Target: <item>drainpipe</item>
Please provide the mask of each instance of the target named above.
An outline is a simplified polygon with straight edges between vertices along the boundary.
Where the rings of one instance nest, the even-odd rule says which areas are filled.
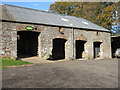
[[[74,43],[74,28],[72,28],[73,32],[73,59],[75,59],[74,50],[74,46],[75,48]]]

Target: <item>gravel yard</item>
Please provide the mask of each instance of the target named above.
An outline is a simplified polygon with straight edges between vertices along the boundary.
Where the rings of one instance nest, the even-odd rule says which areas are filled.
[[[118,60],[85,60],[81,61],[67,61],[51,63],[46,63],[36,64],[32,66],[22,67],[17,67],[5,69],[3,69],[3,88],[117,88],[118,86]]]

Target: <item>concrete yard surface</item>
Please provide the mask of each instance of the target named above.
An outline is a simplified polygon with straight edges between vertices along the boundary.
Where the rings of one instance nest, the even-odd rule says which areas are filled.
[[[117,59],[115,60],[90,60],[76,61],[78,60],[71,61],[67,61],[52,63],[42,63],[36,64],[32,66],[22,67],[17,67],[5,69],[3,69],[3,88],[118,88],[118,61]]]

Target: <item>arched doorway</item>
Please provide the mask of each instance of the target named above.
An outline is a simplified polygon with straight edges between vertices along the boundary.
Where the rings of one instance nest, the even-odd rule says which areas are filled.
[[[61,59],[65,59],[65,44],[66,40],[64,39],[59,38],[55,38],[54,40],[53,38],[53,44],[52,55],[52,59],[55,60]]]
[[[86,41],[80,40],[76,40],[75,44],[76,46],[76,59],[83,58],[83,54],[85,49],[84,48]]]
[[[17,34],[18,35],[17,42],[17,57],[20,58],[29,57],[33,56],[37,56],[38,52],[37,54],[38,50],[38,37],[40,33],[39,32],[25,31],[18,31]]]
[[[94,42],[94,58],[99,58],[100,57],[101,45],[102,42]]]

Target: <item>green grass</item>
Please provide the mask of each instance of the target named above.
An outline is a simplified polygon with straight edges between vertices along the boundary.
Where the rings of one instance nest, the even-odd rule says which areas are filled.
[[[22,65],[29,64],[33,64],[31,63],[19,60],[16,60],[8,58],[0,58],[0,67],[3,68],[7,68],[5,67],[9,66]]]

